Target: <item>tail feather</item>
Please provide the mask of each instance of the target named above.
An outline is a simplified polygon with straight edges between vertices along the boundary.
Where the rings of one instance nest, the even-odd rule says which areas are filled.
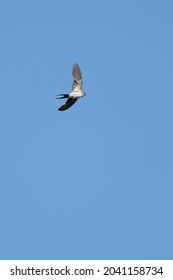
[[[58,99],[62,99],[70,97],[69,96],[69,94],[59,94],[54,98]],[[62,96],[60,97],[57,96]]]

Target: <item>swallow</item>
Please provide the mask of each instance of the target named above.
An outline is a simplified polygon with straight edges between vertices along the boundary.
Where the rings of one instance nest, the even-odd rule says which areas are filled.
[[[59,111],[64,111],[70,108],[78,99],[79,98],[84,97],[86,95],[82,90],[82,86],[83,84],[81,71],[79,65],[75,63],[73,66],[72,73],[74,80],[72,85],[72,89],[71,93],[67,94],[58,94],[56,98],[57,99],[63,99],[67,98],[67,100],[65,104],[58,108]],[[58,97],[59,96],[61,97]]]

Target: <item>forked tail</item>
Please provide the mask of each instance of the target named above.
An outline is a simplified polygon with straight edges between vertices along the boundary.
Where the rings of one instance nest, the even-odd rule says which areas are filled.
[[[58,99],[62,99],[70,97],[69,96],[69,94],[58,94],[58,96],[57,94],[55,98]],[[60,96],[60,97],[59,98],[59,96]]]

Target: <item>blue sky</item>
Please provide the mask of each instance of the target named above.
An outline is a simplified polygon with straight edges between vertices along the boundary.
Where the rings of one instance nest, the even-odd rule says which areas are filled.
[[[1,81],[0,86],[1,99],[0,122],[1,131],[0,144],[0,211],[1,219],[0,242],[0,259],[173,259],[173,224],[172,220],[173,208],[173,132],[172,128],[173,118],[173,19],[172,15],[173,5],[172,1],[139,1],[135,0],[111,1],[82,1],[77,0],[49,1],[34,0],[26,1],[4,1],[0,1],[0,31],[1,37],[0,70]],[[87,94],[66,112],[60,112],[56,110],[63,102],[55,100],[55,95],[59,93],[70,92],[73,79],[71,72],[75,61],[80,65],[83,76],[83,89]]]

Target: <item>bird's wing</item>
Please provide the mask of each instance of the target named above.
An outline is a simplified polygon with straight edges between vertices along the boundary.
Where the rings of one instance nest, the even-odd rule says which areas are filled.
[[[75,90],[80,90],[82,87],[83,82],[82,81],[82,76],[81,71],[78,65],[79,64],[74,64],[73,67],[72,71],[73,77],[76,79],[74,79],[72,87],[72,91]]]
[[[68,98],[67,102],[58,109],[59,111],[63,111],[69,109],[77,100],[77,98],[73,99],[72,98]]]

